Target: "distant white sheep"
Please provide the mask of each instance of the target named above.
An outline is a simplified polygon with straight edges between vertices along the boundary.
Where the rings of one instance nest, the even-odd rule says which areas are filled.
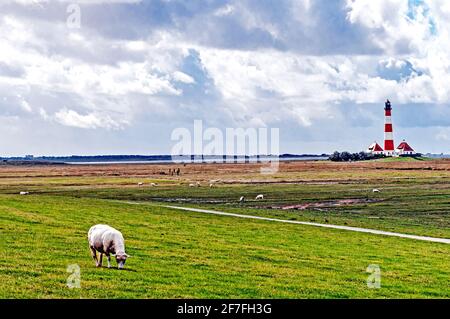
[[[382,192],[378,189],[373,189],[373,193],[379,193]]]
[[[257,195],[255,199],[256,200],[263,200],[264,199],[264,195],[260,194],[261,195]]]
[[[145,184],[141,182],[140,183],[139,181],[138,186],[143,186]]]
[[[153,187],[157,187],[159,185],[156,183],[151,183],[150,185]]]
[[[195,184],[193,183],[189,184],[189,187],[201,187],[201,186],[200,182],[196,182]]]
[[[213,188],[214,186],[214,184],[212,183],[208,185],[210,186],[208,187]]]
[[[22,195],[28,195],[31,193],[23,191],[18,194]]]
[[[107,255],[108,267],[109,269],[111,267],[110,258],[111,255],[115,256],[116,261],[119,269],[123,268],[127,258],[131,257],[125,253],[125,247],[124,240],[123,236],[121,232],[107,225],[98,224],[94,226],[89,229],[88,234],[88,239],[89,245],[91,252],[92,257],[95,262],[97,267],[102,267],[102,262],[103,254]],[[100,254],[99,258],[97,258],[97,252],[101,253]]]
[[[243,203],[245,201],[245,197],[243,196],[241,196],[239,200],[240,203]]]

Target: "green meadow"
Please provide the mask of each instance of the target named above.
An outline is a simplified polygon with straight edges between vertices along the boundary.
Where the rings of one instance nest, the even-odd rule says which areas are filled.
[[[176,179],[154,177],[68,176],[39,177],[20,172],[4,174],[0,180],[0,217],[1,249],[3,256],[0,260],[0,298],[450,298],[450,245],[315,227],[173,210],[162,206],[171,205],[212,209],[234,213],[273,217],[280,219],[306,221],[363,227],[450,239],[450,188],[448,171],[396,171],[389,177],[379,178],[373,171],[349,171],[342,172],[304,172],[301,179],[327,180],[327,183],[254,183],[250,181],[192,188],[187,187],[188,178]],[[87,230],[96,223],[108,224],[120,230],[125,237],[127,252],[131,256],[122,270],[95,267],[89,253],[87,238]],[[367,288],[368,265],[378,265],[381,270],[381,289]],[[80,268],[80,288],[69,288],[66,283],[71,273],[66,270],[70,264]],[[136,181],[158,182],[158,187],[136,187]],[[337,205],[335,201],[347,199],[361,200],[352,205]],[[312,204],[301,210],[280,208],[298,204]],[[265,201],[254,201],[256,194],[264,194]],[[31,193],[21,197],[17,192],[25,189]],[[247,198],[243,204],[237,201],[242,194]],[[373,188],[381,189],[381,193],[372,193]],[[331,177],[338,181],[329,183]]]

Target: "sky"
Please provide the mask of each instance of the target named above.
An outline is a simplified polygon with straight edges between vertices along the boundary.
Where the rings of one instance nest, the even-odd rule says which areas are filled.
[[[48,0],[3,0],[0,4],[0,156],[36,155],[169,154],[174,143],[170,136],[177,127],[193,130],[194,120],[202,120],[204,128],[279,128],[281,153],[330,153],[336,150],[361,151],[374,141],[383,142],[384,103],[389,97],[393,107],[394,137],[398,145],[405,138],[417,152],[450,153],[450,2],[446,0],[209,0],[86,0],[82,1]]]

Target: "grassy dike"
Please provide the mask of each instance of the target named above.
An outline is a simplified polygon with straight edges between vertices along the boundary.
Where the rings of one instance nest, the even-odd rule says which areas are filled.
[[[137,205],[90,198],[77,199],[58,196],[31,196],[26,199],[11,195],[0,195],[0,210],[2,245],[5,257],[0,260],[0,298],[191,298],[373,298],[450,297],[448,282],[450,275],[450,247],[447,245],[301,226],[214,216],[175,211],[151,205]],[[95,268],[88,251],[86,233],[90,225],[101,222],[120,228],[126,239],[127,251],[133,256],[127,262],[125,271],[103,268]],[[380,265],[382,272],[382,289],[368,289],[366,268],[371,264]],[[66,269],[72,263],[81,267],[81,289],[69,289],[66,285],[68,274]]]

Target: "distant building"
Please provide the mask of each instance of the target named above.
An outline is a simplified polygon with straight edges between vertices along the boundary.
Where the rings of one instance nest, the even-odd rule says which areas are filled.
[[[398,155],[415,155],[416,153],[404,139],[403,142],[397,147],[396,151]]]
[[[392,116],[392,107],[391,103],[388,99],[385,103],[385,109],[384,107],[385,114],[384,137],[384,149],[376,142],[370,145],[366,152],[371,154],[378,155],[384,154],[385,156],[394,157],[404,155],[416,155],[416,153],[405,140],[395,149],[394,140]]]
[[[368,148],[367,153],[375,154],[376,155],[385,153],[382,147],[376,142],[373,142]]]

